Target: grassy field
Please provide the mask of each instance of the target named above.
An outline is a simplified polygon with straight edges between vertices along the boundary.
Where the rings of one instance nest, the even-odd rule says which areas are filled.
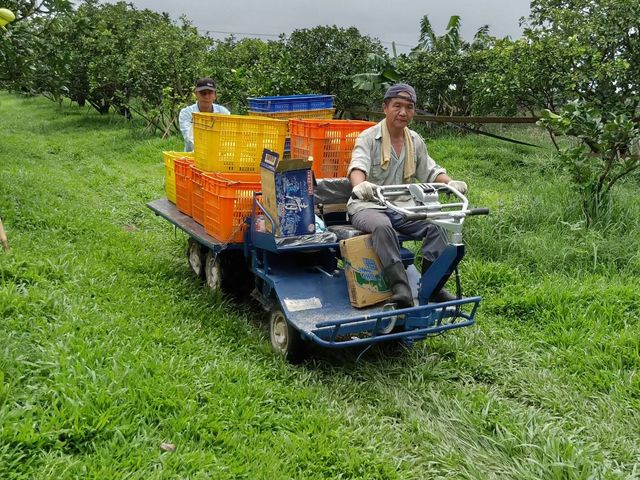
[[[471,218],[466,236],[468,254],[461,268],[465,293],[483,295],[477,326],[453,332],[397,353],[378,348],[337,354],[317,352],[302,366],[291,366],[272,353],[260,309],[250,304],[237,305],[210,294],[189,270],[184,253],[187,239],[145,208],[145,203],[163,195],[162,150],[181,148],[181,140],[148,138],[119,119],[68,106],[60,110],[45,99],[23,99],[0,93],[0,213],[13,250],[0,254],[0,479],[274,479],[359,478],[366,479],[487,478],[537,479],[640,478],[640,320],[640,207],[637,176],[616,190],[616,209],[606,224],[585,230],[575,193],[554,162],[551,150],[514,146],[488,138],[447,136],[429,140],[430,151],[455,177],[468,181],[473,205],[491,207],[492,216]],[[542,133],[511,131],[513,135],[547,145]],[[160,448],[163,443],[175,444],[175,452]]]

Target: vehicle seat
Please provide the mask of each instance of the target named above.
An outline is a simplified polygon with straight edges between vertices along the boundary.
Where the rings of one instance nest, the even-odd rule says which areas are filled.
[[[327,226],[327,230],[335,234],[338,240],[338,241],[347,239],[366,234],[362,231],[349,224],[346,225],[331,225]]]
[[[350,182],[346,177],[341,178],[325,178],[317,180],[314,190],[314,204],[316,208],[316,213],[322,217],[328,230],[336,234],[338,241],[366,234],[359,230],[350,224],[347,218],[346,211],[347,213],[346,205],[350,197],[352,190]],[[412,251],[400,245],[401,260],[406,267],[414,263],[414,255]],[[400,242],[411,239],[400,237]]]
[[[336,225],[349,225],[347,218],[347,210],[346,205],[351,194],[352,188],[350,182],[345,176],[341,178],[325,178],[317,180],[314,189],[314,203],[316,212],[323,220],[327,226]]]

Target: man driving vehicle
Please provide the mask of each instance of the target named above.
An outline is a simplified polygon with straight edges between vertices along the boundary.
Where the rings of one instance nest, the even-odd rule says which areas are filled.
[[[391,302],[395,302],[400,308],[413,306],[413,299],[406,271],[401,260],[397,233],[422,241],[422,274],[426,271],[447,246],[447,234],[442,228],[430,222],[407,220],[398,213],[374,201],[374,192],[377,185],[399,185],[417,181],[427,183],[445,183],[465,195],[468,189],[465,182],[450,179],[445,169],[441,167],[429,156],[425,142],[420,135],[407,127],[415,113],[417,97],[414,88],[407,84],[397,84],[388,88],[383,99],[384,120],[360,133],[356,142],[347,174],[353,188],[353,194],[347,205],[350,220],[353,226],[372,235],[373,248],[380,258],[384,273],[390,282],[392,293]],[[431,295],[430,302],[442,302],[456,299],[450,292],[443,288]]]

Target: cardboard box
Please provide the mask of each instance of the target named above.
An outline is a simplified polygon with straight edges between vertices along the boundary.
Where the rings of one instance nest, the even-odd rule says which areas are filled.
[[[371,235],[367,234],[340,241],[340,248],[344,263],[344,269],[351,304],[355,307],[363,307],[376,304],[389,299],[392,295],[388,281],[382,273],[382,267],[378,256],[373,249]]]
[[[279,237],[311,234],[315,233],[315,218],[313,193],[312,160],[304,159],[280,159],[278,153],[265,149],[261,160],[262,205],[274,221],[276,230],[275,235]],[[267,221],[265,226],[267,231],[271,233],[271,224]]]

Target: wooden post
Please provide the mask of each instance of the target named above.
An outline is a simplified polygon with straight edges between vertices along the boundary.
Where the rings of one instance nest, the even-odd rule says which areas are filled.
[[[2,243],[3,248],[5,251],[9,251],[10,249],[8,242],[8,240],[3,226],[1,218],[0,219],[0,243]]]

